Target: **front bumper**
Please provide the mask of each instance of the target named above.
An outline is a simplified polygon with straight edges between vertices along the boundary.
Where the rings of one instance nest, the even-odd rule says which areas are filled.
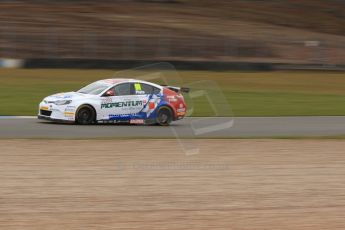
[[[66,122],[71,123],[75,122],[75,112],[76,108],[75,106],[67,105],[58,105],[60,106],[51,103],[47,103],[41,102],[39,106],[38,117],[39,119],[43,119],[53,121]]]
[[[40,115],[38,115],[37,118],[42,120],[53,121],[51,122],[66,123],[71,124],[75,123],[75,121],[67,120],[59,119],[55,119],[48,116]]]

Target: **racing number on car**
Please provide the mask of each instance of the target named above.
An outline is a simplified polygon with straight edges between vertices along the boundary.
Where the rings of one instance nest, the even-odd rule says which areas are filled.
[[[137,95],[141,95],[145,94],[145,91],[143,91],[140,83],[135,83],[134,86],[136,96]]]

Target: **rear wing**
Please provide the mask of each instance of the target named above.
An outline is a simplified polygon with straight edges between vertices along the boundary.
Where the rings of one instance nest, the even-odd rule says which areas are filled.
[[[176,87],[174,86],[160,85],[167,88],[177,93],[183,92],[184,93],[188,93],[190,92],[190,88],[184,87]]]

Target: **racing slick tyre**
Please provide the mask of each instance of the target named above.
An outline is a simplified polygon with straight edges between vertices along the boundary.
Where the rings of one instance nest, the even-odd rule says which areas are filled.
[[[95,117],[96,115],[94,110],[91,106],[85,105],[81,107],[80,107],[77,112],[76,117],[76,123],[82,125],[86,125],[91,124],[95,122]]]
[[[157,120],[156,120],[158,125],[165,126],[169,126],[172,121],[173,117],[172,110],[168,107],[164,107],[166,106],[162,107],[157,111]]]

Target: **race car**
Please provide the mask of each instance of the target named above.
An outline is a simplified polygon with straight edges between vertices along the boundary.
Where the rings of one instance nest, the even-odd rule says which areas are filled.
[[[172,122],[184,118],[186,114],[186,104],[182,92],[189,92],[189,88],[160,85],[140,80],[130,79],[107,79],[97,81],[86,86],[75,92],[59,93],[46,97],[39,105],[39,109],[38,118],[48,120],[59,122],[69,122],[84,125],[98,123],[116,123],[145,124],[158,124],[164,126],[168,126]]]

